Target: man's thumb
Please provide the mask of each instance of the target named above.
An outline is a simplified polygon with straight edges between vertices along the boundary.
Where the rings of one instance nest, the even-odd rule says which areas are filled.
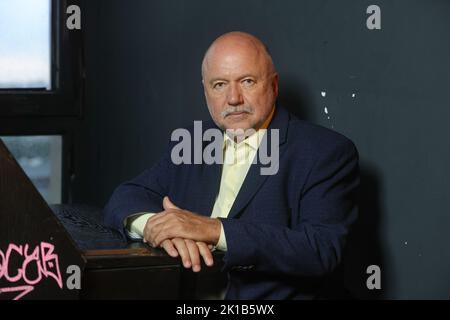
[[[165,210],[172,209],[179,209],[176,205],[171,202],[168,196],[165,196],[163,200],[163,207]]]

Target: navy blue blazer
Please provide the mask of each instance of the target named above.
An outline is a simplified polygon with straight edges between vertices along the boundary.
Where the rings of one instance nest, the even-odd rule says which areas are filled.
[[[252,164],[227,219],[221,219],[224,228],[228,250],[224,257],[224,269],[230,274],[226,299],[310,299],[318,296],[326,280],[341,263],[348,230],[357,218],[357,193],[359,182],[358,153],[354,145],[348,138],[334,131],[300,120],[281,107],[277,107],[269,129],[279,129],[279,169],[276,175],[260,175],[261,163]],[[162,212],[162,198],[167,195],[177,206],[205,216],[210,216],[219,190],[221,174],[221,165],[191,164],[174,165],[170,158],[171,147],[179,142],[172,142],[157,164],[135,178],[119,186],[112,195],[104,210],[105,223],[124,234],[123,220],[130,214],[141,212]],[[205,121],[202,130],[216,127],[213,121]],[[271,133],[268,129],[269,141]]]

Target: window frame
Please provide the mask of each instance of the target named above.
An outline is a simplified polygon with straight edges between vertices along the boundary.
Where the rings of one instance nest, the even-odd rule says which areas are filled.
[[[14,89],[0,89],[0,117],[37,117],[64,116],[81,117],[84,98],[84,94],[85,80],[82,30],[69,30],[66,26],[66,20],[68,16],[65,9],[70,5],[75,4],[81,8],[80,0],[71,0],[69,5],[68,0],[51,0],[51,90],[41,89],[22,88]]]

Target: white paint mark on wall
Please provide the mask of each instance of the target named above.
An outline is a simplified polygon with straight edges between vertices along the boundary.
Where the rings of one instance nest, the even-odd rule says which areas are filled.
[[[331,119],[328,108],[326,107],[324,107],[324,112],[327,116],[327,120],[329,120],[330,122]],[[327,92],[325,91],[321,91],[321,95],[324,99],[327,95]],[[332,124],[331,123],[331,128],[334,129],[334,125]]]

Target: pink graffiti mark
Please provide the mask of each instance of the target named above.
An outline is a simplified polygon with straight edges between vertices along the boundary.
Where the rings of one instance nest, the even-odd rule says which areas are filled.
[[[0,294],[4,293],[17,292],[22,292],[16,296],[13,300],[19,300],[30,292],[34,290],[34,287],[25,285],[26,286],[21,286],[5,288],[0,288]]]
[[[23,291],[13,299],[18,300],[32,291],[36,285],[46,278],[52,278],[62,290],[63,286],[62,279],[60,271],[58,255],[54,253],[54,245],[44,242],[42,242],[30,252],[28,244],[18,246],[11,243],[5,253],[0,249],[0,280],[3,278],[12,285],[22,281],[26,285],[10,286],[0,289],[0,294],[10,292]],[[19,263],[14,263],[15,273],[10,270],[10,262],[13,257]]]

